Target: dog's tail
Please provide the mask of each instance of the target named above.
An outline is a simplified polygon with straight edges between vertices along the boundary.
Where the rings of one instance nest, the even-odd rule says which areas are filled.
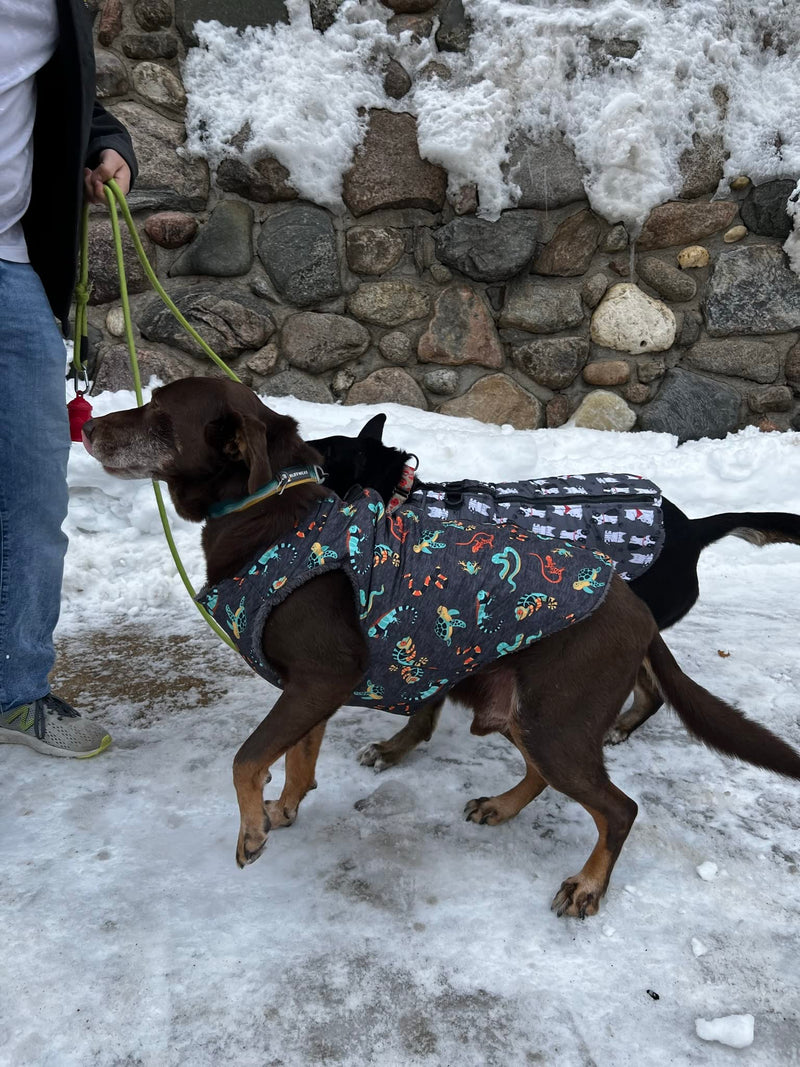
[[[682,671],[660,635],[656,635],[648,650],[648,658],[653,673],[664,698],[675,710],[690,733],[706,744],[725,754],[794,779],[800,779],[800,753],[759,723],[749,719],[735,708],[709,692],[691,679]]]
[[[690,520],[691,534],[700,550],[728,535],[736,536],[758,546],[769,544],[788,543],[800,544],[800,515],[780,512],[744,512],[740,513],[723,513],[702,518]]]

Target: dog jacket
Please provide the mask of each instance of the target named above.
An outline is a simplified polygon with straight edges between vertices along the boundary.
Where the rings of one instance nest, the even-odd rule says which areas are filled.
[[[483,483],[467,480],[439,484],[416,482],[404,506],[417,510],[423,521],[459,521],[503,525],[512,523],[526,530],[569,546],[577,544],[604,552],[614,560],[619,575],[626,580],[637,578],[652,565],[662,549],[665,536],[662,519],[660,487],[636,475],[599,473],[555,478],[544,478],[507,483]]]
[[[283,540],[270,546],[237,576],[201,590],[196,599],[231,635],[239,651],[254,670],[280,689],[281,679],[263,657],[262,632],[271,611],[308,580],[340,568],[351,581],[359,621],[369,650],[369,667],[349,703],[407,715],[480,668],[586,617],[605,599],[614,564],[605,553],[585,549],[505,523],[502,527],[453,519],[435,519],[412,507],[387,514],[379,494],[366,490],[352,502],[333,497],[321,500]]]

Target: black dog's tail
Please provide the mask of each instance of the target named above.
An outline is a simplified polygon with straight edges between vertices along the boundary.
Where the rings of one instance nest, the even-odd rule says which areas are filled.
[[[656,635],[648,650],[649,663],[666,702],[673,707],[690,733],[708,745],[727,755],[800,781],[800,753],[759,723],[749,719],[735,708],[709,692],[682,672],[660,635]]]
[[[740,513],[724,513],[690,520],[690,530],[698,551],[728,535],[736,536],[758,546],[780,543],[800,544],[800,515],[778,512],[744,512]]]

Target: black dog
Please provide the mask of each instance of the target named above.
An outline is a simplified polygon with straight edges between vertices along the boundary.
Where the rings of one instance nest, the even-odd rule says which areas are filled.
[[[697,566],[702,549],[731,534],[758,546],[780,543],[800,544],[800,516],[791,513],[771,512],[724,513],[692,520],[670,501],[662,497],[664,543],[662,551],[648,570],[630,582],[630,588],[648,605],[660,630],[670,627],[686,615],[699,597]],[[382,437],[386,416],[379,413],[364,426],[357,437],[333,436],[309,442],[323,456],[327,485],[344,498],[355,486],[376,489],[387,503],[399,494],[407,506],[415,506],[415,487],[419,492],[426,485],[415,477],[409,486],[409,464],[414,454],[383,444]],[[431,739],[443,701],[433,701],[411,719],[406,727],[387,741],[367,746],[360,754],[360,762],[380,768],[396,764],[421,741]],[[632,706],[619,717],[606,736],[607,743],[620,743],[662,706],[663,699],[649,672],[642,669],[637,677]],[[606,549],[613,557],[613,546]]]

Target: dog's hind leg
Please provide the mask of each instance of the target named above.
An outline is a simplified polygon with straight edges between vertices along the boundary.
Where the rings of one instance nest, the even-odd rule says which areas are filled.
[[[299,805],[307,793],[316,787],[315,772],[317,758],[326,727],[327,722],[322,722],[311,730],[304,738],[287,751],[285,758],[285,783],[280,797],[276,800],[266,802],[264,808],[270,823],[271,830],[292,825],[296,819]]]
[[[639,669],[634,689],[634,698],[632,706],[620,715],[605,735],[605,743],[615,745],[625,741],[630,735],[635,730],[660,709],[664,702],[659,689],[645,661]]]
[[[366,745],[358,753],[358,760],[362,765],[374,767],[379,771],[397,764],[423,741],[429,741],[436,727],[444,701],[440,699],[426,704],[417,712],[413,714],[403,728],[387,740]]]
[[[526,773],[523,779],[515,786],[502,794],[491,797],[481,797],[469,801],[464,809],[467,820],[480,824],[498,825],[513,818],[526,806],[541,793],[548,784],[537,769],[523,747],[519,745],[511,732],[504,732],[504,736],[518,747],[526,762]]]

